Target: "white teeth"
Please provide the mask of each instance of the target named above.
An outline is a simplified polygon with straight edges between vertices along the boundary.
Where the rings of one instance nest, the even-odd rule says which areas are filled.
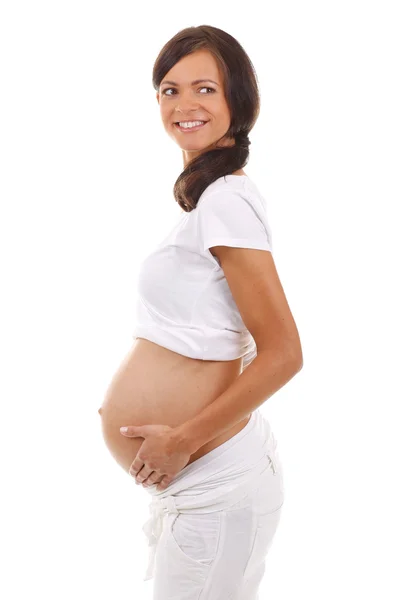
[[[202,121],[195,121],[191,122],[179,122],[179,126],[185,128],[189,128],[204,124],[206,122]]]

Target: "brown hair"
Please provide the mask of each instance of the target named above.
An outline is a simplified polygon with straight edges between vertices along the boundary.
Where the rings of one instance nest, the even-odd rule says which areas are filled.
[[[154,63],[152,81],[154,89],[158,92],[161,81],[169,70],[183,57],[201,49],[206,49],[212,53],[223,73],[223,84],[225,97],[231,114],[231,121],[229,129],[223,137],[235,139],[235,145],[210,149],[189,162],[175,182],[173,191],[175,199],[185,212],[190,212],[196,207],[198,200],[205,189],[217,179],[244,167],[248,163],[250,142],[248,135],[257,120],[260,109],[260,99],[256,74],[251,61],[244,49],[234,37],[222,30],[212,26],[202,25],[195,27],[189,27],[181,30],[164,45]]]

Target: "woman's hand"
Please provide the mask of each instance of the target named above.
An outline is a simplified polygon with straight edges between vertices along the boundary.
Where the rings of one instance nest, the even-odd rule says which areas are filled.
[[[174,428],[164,425],[152,425],[130,426],[120,429],[121,434],[127,437],[143,437],[144,441],[131,465],[129,472],[136,479],[137,483],[145,483],[147,487],[163,479],[156,488],[159,490],[165,489],[172,481],[177,474],[188,464],[191,455],[186,445],[182,439],[176,435]]]

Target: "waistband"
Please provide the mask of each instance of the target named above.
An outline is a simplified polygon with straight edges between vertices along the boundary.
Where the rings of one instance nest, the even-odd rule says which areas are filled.
[[[154,564],[158,543],[163,530],[164,518],[167,514],[203,514],[227,509],[257,488],[261,475],[271,467],[275,476],[277,472],[274,460],[277,443],[272,433],[268,422],[258,409],[253,412],[247,425],[237,434],[213,450],[184,468],[164,491],[157,491],[155,484],[147,490],[153,497],[149,507],[151,516],[142,528],[148,539],[150,554],[144,581],[152,579],[154,570]]]

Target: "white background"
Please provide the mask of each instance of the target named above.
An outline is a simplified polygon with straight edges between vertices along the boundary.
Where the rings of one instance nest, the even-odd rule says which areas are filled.
[[[109,381],[132,342],[137,272],[141,262],[170,228],[181,211],[171,192],[183,165],[181,150],[164,131],[151,81],[153,63],[163,44],[184,27],[207,24],[222,28],[238,39],[255,65],[261,92],[261,115],[251,135],[250,160],[245,170],[266,197],[273,236],[275,262],[302,339],[304,369],[260,408],[273,427],[285,473],[286,501],[279,528],[269,555],[259,599],[283,600],[299,597],[309,600],[399,599],[400,591],[396,569],[399,563],[399,384],[399,219],[399,21],[396,2],[319,1],[163,3],[3,0],[0,10],[0,92],[1,420],[1,597],[7,600],[31,598],[66,600],[126,598],[150,600],[153,584],[142,580],[148,556],[147,541],[141,527],[147,519],[150,496],[117,465],[103,442],[98,411]]]

